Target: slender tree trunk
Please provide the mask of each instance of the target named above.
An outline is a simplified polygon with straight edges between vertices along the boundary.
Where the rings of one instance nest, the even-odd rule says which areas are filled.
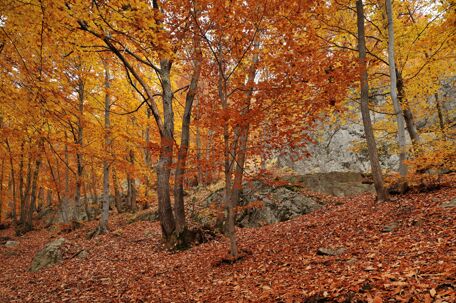
[[[242,188],[242,184],[244,172],[244,168],[247,154],[247,147],[250,123],[248,117],[253,93],[253,89],[255,82],[255,78],[257,71],[257,65],[259,60],[259,56],[257,52],[259,48],[259,42],[255,40],[254,47],[254,52],[252,62],[249,71],[247,82],[247,92],[245,96],[245,104],[241,111],[241,116],[242,118],[237,127],[236,133],[238,134],[239,145],[236,161],[233,159],[235,167],[234,179],[229,204],[227,208],[228,210],[227,227],[228,235],[230,239],[230,253],[232,257],[237,258],[238,256],[238,250],[235,232],[236,208],[238,205]]]
[[[435,93],[434,95],[435,99],[435,103],[438,115],[439,124],[440,130],[441,130],[443,139],[446,140],[445,122],[441,107],[440,101],[439,98],[438,93]]]
[[[108,230],[109,206],[109,176],[110,166],[108,160],[104,158],[103,163],[103,198],[102,211],[99,224],[99,232],[104,233]],[[109,88],[110,90],[110,75],[107,63],[103,61],[105,68],[105,79],[104,83],[106,91],[105,94],[104,122],[105,132],[104,136],[105,144],[105,149],[106,155],[110,153],[111,149],[110,128],[110,108],[111,104],[110,95]]]
[[[200,184],[204,184],[204,178],[202,164],[202,150],[201,137],[201,133],[199,124],[200,114],[198,104],[198,98],[196,98],[195,101],[196,110],[197,110],[195,115],[196,131],[195,141],[196,149],[197,171],[197,179],[198,185]]]
[[[70,210],[70,191],[69,186],[70,180],[69,182],[70,177],[69,158],[68,144],[65,144],[64,150],[65,168],[65,185],[64,196],[62,200],[62,212],[64,223],[68,223],[69,222]],[[65,142],[68,142],[68,136],[66,130],[65,133]]]
[[[60,192],[59,183],[57,180],[56,175],[50,161],[49,157],[45,154],[51,176],[54,183],[57,195],[59,206],[61,210],[62,218],[64,223],[68,223],[68,212],[67,205],[65,201],[65,196],[63,200],[62,200]],[[49,202],[51,201],[49,199],[52,199],[52,191],[48,189],[48,202]],[[48,203],[47,207],[51,207],[51,203]],[[69,190],[65,187],[65,191]],[[57,170],[58,172],[58,168],[57,166]],[[67,186],[67,184],[64,185]]]
[[[115,203],[118,213],[120,213],[124,211],[122,207],[121,206],[120,200],[121,200],[119,187],[118,183],[117,172],[115,168],[113,168],[112,171],[112,178],[114,191],[114,195]]]
[[[52,199],[53,191],[50,189],[47,190],[47,195],[46,200],[47,200],[46,204],[46,208],[52,208]]]
[[[2,220],[3,212],[3,200],[4,202],[3,195],[3,190],[4,172],[5,160],[3,157],[1,163],[0,181],[0,223]]]
[[[12,192],[12,202],[11,213],[12,217],[13,225],[16,225],[17,221],[16,208],[17,204],[16,199],[16,191],[15,172],[14,167],[13,156],[8,139],[5,139],[9,155],[10,171],[11,188]]]
[[[405,125],[404,118],[402,113],[402,109],[398,101],[397,94],[397,89],[396,85],[397,81],[396,76],[395,60],[394,45],[394,31],[392,13],[392,7],[391,0],[386,0],[386,8],[388,23],[388,57],[390,74],[391,96],[396,116],[397,123],[398,129],[398,142],[400,151],[399,156],[400,190],[403,194],[407,189],[407,167],[405,162],[407,157],[406,145],[405,136]]]
[[[369,93],[368,80],[368,76],[366,62],[365,32],[364,27],[364,17],[363,0],[357,0],[356,4],[357,8],[358,39],[358,47],[360,63],[361,100],[361,112],[368,149],[370,164],[378,201],[385,201],[388,199],[384,184],[383,177],[379,161],[377,149],[368,104],[369,100],[368,91]]]
[[[25,231],[31,231],[33,228],[33,214],[35,210],[36,205],[37,191],[37,187],[39,175],[39,173],[41,165],[41,156],[38,156],[38,157],[35,162],[35,166],[33,174],[31,187],[30,202],[28,208],[27,219],[25,223]]]
[[[128,174],[127,177],[128,189],[127,194],[128,192],[128,200],[131,211],[136,212],[137,210],[136,197],[135,178]],[[130,149],[129,154],[129,161],[133,168],[135,162],[134,151]]]
[[[144,159],[147,168],[147,172],[152,168],[152,162],[150,146],[151,143],[150,138],[150,128],[149,123],[151,115],[151,113],[150,109],[147,109],[146,113],[147,119],[147,125],[145,131],[145,138]],[[148,209],[150,205],[149,200],[149,194],[152,184],[151,186],[151,181],[148,174],[149,173],[146,173],[145,182],[145,202],[144,209]]]
[[[38,198],[36,211],[39,213],[44,209],[44,189],[41,185],[39,188],[38,194]]]
[[[403,109],[403,114],[406,126],[408,132],[412,142],[414,145],[421,142],[421,139],[416,128],[414,119],[413,114],[406,99],[404,84],[401,72],[400,73],[396,67],[397,85],[396,83],[398,93],[398,97],[399,103]]]
[[[76,154],[77,172],[76,177],[75,200],[75,207],[73,215],[73,221],[79,221],[79,217],[81,208],[81,187],[83,180],[83,168],[84,170],[83,161],[83,156],[81,150],[83,147],[83,122],[82,124],[84,110],[85,90],[83,81],[79,79],[78,87],[79,109],[79,113],[77,125],[77,139],[75,143],[78,145]]]
[[[25,188],[23,191],[23,195],[21,198],[21,202],[20,221],[21,225],[26,226],[27,216],[28,206],[30,199],[30,192],[32,180],[31,156],[30,153],[28,158],[27,165],[27,174]]]
[[[190,131],[191,115],[193,104],[197,91],[201,70],[202,55],[199,38],[196,34],[193,41],[194,52],[193,69],[192,79],[187,92],[184,113],[182,119],[182,125],[181,142],[178,153],[178,158],[175,173],[174,200],[174,210],[176,218],[176,230],[178,237],[186,230],[184,197],[184,176],[186,168],[186,163],[190,139]]]

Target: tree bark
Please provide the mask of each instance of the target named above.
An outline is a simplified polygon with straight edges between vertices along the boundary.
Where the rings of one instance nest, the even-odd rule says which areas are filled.
[[[161,71],[160,73],[162,89],[162,98],[164,119],[163,130],[160,135],[160,152],[156,170],[157,172],[157,188],[158,204],[160,220],[163,237],[167,243],[172,243],[176,225],[171,205],[170,194],[170,177],[173,151],[174,137],[173,139],[174,129],[174,116],[172,104],[173,94],[171,86],[170,72],[172,63],[166,59],[160,61]]]
[[[407,157],[406,145],[405,136],[405,124],[401,106],[398,101],[397,92],[397,88],[396,83],[397,83],[395,63],[394,42],[394,31],[392,13],[392,7],[391,0],[386,0],[386,9],[388,24],[388,60],[389,64],[391,96],[395,112],[398,129],[399,158],[400,190],[403,194],[407,189],[407,167],[405,162]]]
[[[121,200],[119,187],[118,183],[117,172],[115,168],[113,168],[112,171],[112,179],[114,191],[114,195],[115,203],[118,213],[120,213],[124,211],[120,204]]]
[[[79,115],[78,117],[76,142],[77,146],[76,158],[77,166],[76,184],[75,193],[75,207],[73,215],[73,220],[78,222],[81,206],[81,188],[84,168],[83,163],[83,156],[81,152],[83,145],[83,122],[84,107],[85,93],[84,82],[80,79],[78,83]]]
[[[361,111],[365,135],[368,147],[368,151],[372,174],[376,191],[378,201],[386,201],[388,198],[384,185],[383,177],[379,161],[377,149],[368,105],[369,99],[368,75],[367,71],[366,60],[365,33],[364,24],[364,15],[363,0],[357,0],[356,4],[357,10],[358,43],[358,47],[360,63],[361,100]]]
[[[259,59],[258,51],[259,47],[259,41],[254,41],[254,52],[252,62],[249,71],[247,81],[247,92],[245,96],[245,101],[244,106],[241,110],[241,121],[238,122],[237,131],[239,143],[239,147],[236,154],[237,158],[233,160],[236,168],[235,170],[233,184],[230,195],[230,200],[227,209],[228,209],[227,228],[228,235],[230,239],[230,253],[232,257],[237,258],[238,256],[238,250],[235,232],[236,206],[238,206],[241,190],[242,192],[242,184],[244,172],[244,168],[247,154],[247,147],[250,124],[248,116],[250,109],[251,102],[253,94],[253,89],[255,82],[255,78],[257,71],[257,67]]]
[[[420,143],[421,139],[418,133],[414,119],[413,114],[406,99],[404,84],[401,72],[400,73],[396,67],[397,85],[398,99],[402,109],[403,109],[403,114],[406,126],[408,132],[412,142],[414,145]]]
[[[187,92],[184,113],[182,119],[182,124],[181,143],[178,152],[177,166],[175,172],[174,201],[174,209],[176,220],[176,230],[178,237],[186,230],[184,197],[184,176],[186,168],[186,163],[190,139],[190,131],[191,115],[193,104],[197,91],[199,78],[200,78],[202,58],[202,54],[199,37],[196,34],[193,40],[194,55],[193,65],[193,72],[190,85]]]
[[[17,221],[16,210],[16,204],[17,206],[16,199],[16,190],[15,173],[14,166],[13,157],[10,145],[8,139],[5,140],[6,143],[9,155],[10,171],[11,184],[12,196],[12,206],[11,213],[12,217],[13,225],[16,225]]]
[[[23,231],[31,231],[33,228],[33,214],[35,210],[36,205],[37,191],[37,187],[39,175],[39,173],[41,165],[41,156],[38,156],[38,157],[35,162],[35,166],[33,174],[31,187],[30,202],[28,206],[27,218],[25,224],[25,230]]]
[[[131,211],[135,212],[137,211],[136,196],[135,179],[129,174],[127,175],[128,191],[127,190],[129,206],[131,210]],[[135,159],[133,150],[129,150],[129,161],[132,166],[134,166]]]
[[[99,224],[99,233],[106,233],[108,229],[109,207],[109,176],[110,166],[108,160],[105,158],[103,161],[103,196],[102,211]],[[104,84],[106,92],[105,93],[104,120],[104,137],[105,149],[106,155],[110,153],[111,149],[110,128],[110,110],[111,104],[109,88],[110,90],[110,74],[107,63],[103,61],[105,69],[105,75]]]
[[[439,125],[440,131],[441,129],[443,139],[446,140],[445,121],[442,111],[440,102],[439,98],[438,93],[435,93],[434,95],[435,99],[435,103],[438,115]]]
[[[1,163],[0,181],[0,222],[2,221],[3,211],[3,200],[4,202],[3,195],[3,188],[4,174],[5,160],[3,157]]]

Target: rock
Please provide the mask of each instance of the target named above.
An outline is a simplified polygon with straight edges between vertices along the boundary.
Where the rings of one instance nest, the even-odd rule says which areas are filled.
[[[382,232],[386,233],[394,231],[398,227],[398,223],[397,222],[393,222],[389,224],[388,224],[383,227]]]
[[[317,209],[321,208],[323,204],[315,199],[307,196],[299,192],[294,188],[285,186],[275,187],[269,186],[256,180],[252,186],[246,186],[241,196],[241,211],[239,211],[237,219],[237,225],[241,227],[258,227],[266,225],[289,220],[301,215],[309,213]]]
[[[240,227],[260,227],[266,225],[289,220],[301,215],[309,213],[324,206],[322,202],[316,198],[307,196],[299,191],[301,188],[288,185],[273,186],[258,180],[243,184],[243,190],[241,194],[237,216],[236,225]],[[223,200],[223,188],[220,188],[206,198],[206,209],[193,213],[192,218],[204,226],[215,226],[216,214],[211,213],[211,209],[222,208],[221,204]]]
[[[442,205],[441,203],[441,207],[445,208],[449,208],[456,207],[456,198],[453,199],[453,200],[445,202]]]
[[[5,245],[7,247],[14,247],[18,245],[18,243],[19,242],[10,240],[6,242]]]
[[[11,240],[11,238],[6,236],[4,237],[0,237],[0,245],[4,245],[6,243]]]
[[[326,248],[322,247],[317,250],[317,255],[331,256],[335,256],[343,254],[346,250],[347,249],[343,247],[333,248],[332,247]]]
[[[88,256],[88,252],[85,250],[83,250],[79,252],[76,256],[76,257],[80,259],[84,259]]]
[[[370,176],[361,173],[353,172],[328,172],[324,173],[316,173],[287,177],[286,179],[293,183],[297,183],[301,184],[309,190],[311,191],[323,193],[335,196],[348,196],[366,192],[374,192],[375,190]]]
[[[157,210],[147,209],[149,210],[141,211],[133,215],[128,221],[129,224],[140,221],[148,221],[153,222],[158,221],[159,217],[158,216],[158,212]]]
[[[30,271],[35,272],[45,267],[53,265],[57,263],[62,260],[62,254],[61,247],[66,241],[63,237],[53,241],[49,243],[41,250],[36,254],[31,264]]]

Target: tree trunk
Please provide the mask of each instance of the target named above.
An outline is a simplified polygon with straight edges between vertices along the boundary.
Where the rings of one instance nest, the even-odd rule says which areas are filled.
[[[12,192],[12,200],[11,213],[12,217],[13,225],[16,225],[17,221],[16,210],[16,204],[17,206],[16,199],[16,189],[15,174],[13,158],[12,152],[9,143],[8,139],[5,140],[9,155],[10,171],[11,188]]]
[[[397,81],[396,74],[395,62],[394,45],[394,33],[392,13],[392,7],[391,0],[386,0],[386,8],[388,23],[388,56],[390,76],[391,96],[395,112],[397,122],[398,130],[398,141],[400,153],[399,154],[399,158],[400,162],[399,166],[400,180],[400,190],[403,194],[407,189],[407,167],[405,162],[407,157],[406,145],[405,136],[405,125],[404,118],[402,113],[402,109],[398,101],[397,94],[397,89],[396,85]]]
[[[196,147],[196,151],[197,171],[197,181],[198,185],[203,184],[204,184],[204,178],[202,164],[202,152],[201,135],[199,123],[200,115],[198,105],[198,100],[196,97],[195,102],[196,109],[197,111],[195,116],[196,130],[195,143]]]
[[[192,108],[196,93],[197,93],[198,83],[201,71],[202,54],[199,37],[196,34],[193,40],[194,55],[193,65],[193,72],[190,85],[187,92],[184,113],[182,119],[182,124],[181,143],[178,152],[177,166],[175,172],[174,199],[174,209],[176,220],[176,231],[178,238],[186,230],[184,196],[184,176],[186,168],[186,163],[190,139],[190,128]]]
[[[39,173],[41,165],[41,158],[39,155],[35,163],[35,168],[33,174],[31,187],[30,202],[28,206],[27,212],[27,216],[25,224],[25,230],[23,231],[31,231],[33,228],[33,214],[35,210],[36,205],[37,191],[37,187],[39,175]]]
[[[234,162],[235,168],[234,179],[228,207],[227,230],[230,241],[230,253],[232,257],[237,258],[238,256],[238,250],[235,231],[236,208],[238,205],[242,188],[242,184],[245,164],[247,153],[247,147],[250,123],[248,117],[253,93],[253,89],[255,82],[255,78],[257,71],[257,66],[259,59],[258,51],[259,47],[259,42],[255,40],[253,50],[254,52],[252,62],[249,71],[247,82],[247,92],[245,96],[245,103],[241,111],[241,116],[242,118],[237,127],[236,133],[238,134],[239,146],[238,150],[236,154],[237,158]]]
[[[152,162],[150,146],[151,142],[150,141],[150,129],[149,122],[151,114],[150,108],[149,110],[148,108],[146,112],[147,118],[147,123],[148,123],[145,130],[145,138],[144,159],[147,168],[147,173],[152,168]],[[147,174],[146,172],[145,183],[145,203],[144,208],[147,209],[150,207],[149,197],[149,193],[151,188],[151,182],[148,173]]]
[[[28,205],[30,200],[30,192],[32,180],[31,156],[30,154],[29,154],[28,160],[27,163],[27,175],[26,180],[25,189],[23,189],[23,194],[22,194],[20,206],[21,206],[20,215],[20,224],[24,226],[26,226],[27,216]]]
[[[83,157],[81,151],[83,144],[83,125],[82,120],[83,120],[85,92],[84,91],[84,84],[82,80],[79,80],[78,87],[79,109],[79,113],[77,125],[77,139],[75,143],[77,144],[76,160],[77,164],[76,184],[75,193],[75,207],[73,215],[73,221],[79,221],[79,216],[81,208],[81,188],[84,168],[83,163]]]
[[[61,209],[62,218],[64,223],[68,223],[68,211],[66,202],[64,197],[63,201],[60,194],[59,184],[56,178],[53,167],[52,166],[49,157],[45,153],[50,173],[54,183],[57,195],[60,211]],[[49,198],[50,199],[52,199],[52,191],[48,189],[48,206],[46,207],[50,208],[51,206]],[[65,191],[68,191],[68,188],[65,188]],[[57,166],[57,171],[59,170]],[[67,184],[64,185],[67,187]],[[67,194],[66,192],[66,196],[68,196]]]
[[[118,213],[119,213],[123,212],[123,208],[121,207],[120,200],[121,200],[118,182],[117,173],[115,168],[113,168],[112,171],[112,177],[114,192],[114,197],[115,203]]]
[[[356,4],[357,8],[358,43],[358,47],[360,63],[361,100],[361,111],[365,134],[368,147],[368,151],[372,174],[376,191],[378,201],[385,201],[388,199],[384,184],[382,173],[379,161],[377,149],[368,104],[369,100],[368,91],[369,93],[368,80],[368,76],[366,62],[365,32],[364,27],[364,17],[363,0],[357,0]]]
[[[108,228],[109,208],[109,174],[110,166],[108,160],[105,158],[103,161],[103,196],[102,211],[99,224],[99,232],[103,233],[107,232]],[[111,105],[109,88],[110,90],[110,75],[109,71],[108,66],[105,61],[103,61],[105,68],[105,79],[104,83],[106,92],[105,93],[104,121],[105,132],[104,136],[105,144],[104,148],[107,156],[111,150],[110,127],[110,107]]]
[[[39,214],[44,208],[44,189],[41,185],[39,188],[38,195],[37,206],[36,210]]]
[[[408,132],[412,142],[414,145],[421,142],[421,139],[417,131],[413,115],[408,103],[406,100],[404,84],[401,72],[400,73],[396,67],[397,85],[398,99],[402,109],[403,109],[403,114],[406,126]]]
[[[170,178],[173,150],[174,138],[173,140],[174,126],[174,115],[172,106],[173,94],[171,86],[170,72],[172,63],[168,60],[161,60],[160,64],[161,68],[160,76],[163,93],[162,99],[163,105],[164,120],[163,129],[160,135],[160,151],[159,160],[157,164],[157,190],[159,214],[163,238],[169,244],[173,244],[175,228],[176,227],[170,199]]]
[[[136,212],[137,210],[136,197],[135,178],[129,174],[127,175],[128,191],[127,190],[129,206],[130,207],[131,211]],[[134,151],[130,149],[129,154],[129,161],[133,168],[135,162]]]
[[[3,211],[3,200],[4,202],[3,195],[3,188],[4,174],[4,170],[5,160],[6,159],[2,158],[1,165],[0,182],[0,222],[2,221]]]
[[[49,210],[52,206],[52,197],[53,193],[51,189],[48,189],[47,191],[47,195],[46,200],[47,200],[46,204],[46,208],[49,208]]]
[[[440,130],[441,130],[443,139],[446,140],[445,122],[441,107],[439,98],[438,93],[435,93],[434,95],[435,99],[435,103],[438,115],[439,124]]]

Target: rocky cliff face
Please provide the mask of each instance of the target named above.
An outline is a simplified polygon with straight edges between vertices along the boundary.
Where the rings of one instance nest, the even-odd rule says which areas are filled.
[[[299,174],[336,172],[369,172],[370,168],[361,117],[358,104],[353,102],[349,118],[343,117],[345,124],[323,121],[312,135],[317,144],[308,144],[307,150],[311,157],[295,160],[287,155],[278,156],[276,160],[279,167],[286,167],[290,168]],[[445,125],[452,125],[455,129],[456,113],[456,77],[443,84],[437,96],[439,100]],[[435,95],[428,98],[429,107],[421,115],[412,111],[417,116],[416,125],[419,132],[429,138],[437,137],[430,129],[439,124]],[[377,142],[382,168],[394,170],[398,168],[398,156],[390,153],[395,148],[390,145],[394,138],[392,134],[377,134]],[[376,122],[384,120],[386,115],[371,112],[372,121]],[[385,99],[381,96],[372,101],[377,104],[385,104]],[[381,140],[388,135],[390,136],[390,140]]]

